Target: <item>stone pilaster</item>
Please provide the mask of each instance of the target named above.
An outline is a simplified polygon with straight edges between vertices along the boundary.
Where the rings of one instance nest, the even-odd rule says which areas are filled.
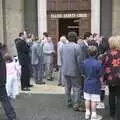
[[[12,55],[16,54],[16,49],[15,47],[14,40],[17,36],[18,38],[18,33],[24,30],[24,1],[22,0],[5,0],[5,8],[6,18],[5,16],[6,20],[6,32],[7,30],[6,38],[8,50]]]
[[[2,0],[0,0],[0,42],[3,43],[4,43],[4,38],[3,35],[4,37],[3,32],[3,13]]]
[[[47,32],[47,0],[39,0],[37,1],[38,7],[37,5],[38,9],[38,34],[41,38],[43,33],[43,32]]]
[[[120,14],[119,16],[120,12],[120,0],[113,0],[113,5],[112,18],[112,34],[115,35],[120,35]]]
[[[92,33],[96,33],[100,34],[100,0],[91,0],[91,31]]]

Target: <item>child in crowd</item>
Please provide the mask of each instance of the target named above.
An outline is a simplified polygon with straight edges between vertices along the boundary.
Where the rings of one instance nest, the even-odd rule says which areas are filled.
[[[13,60],[11,56],[7,54],[5,56],[6,68],[7,76],[6,87],[7,93],[10,98],[15,99],[18,94],[19,96],[19,89],[20,91],[19,83],[20,73],[21,69],[19,64],[14,61]]]
[[[85,77],[84,86],[84,92],[85,106],[86,108],[85,119],[90,119],[91,116],[91,120],[101,120],[102,118],[102,116],[98,115],[97,116],[96,109],[97,102],[100,102],[100,97],[101,87],[101,83],[100,79],[102,72],[102,66],[99,61],[98,62],[95,58],[97,53],[97,48],[95,46],[91,46],[88,48],[89,58],[83,61],[82,66],[82,70]]]

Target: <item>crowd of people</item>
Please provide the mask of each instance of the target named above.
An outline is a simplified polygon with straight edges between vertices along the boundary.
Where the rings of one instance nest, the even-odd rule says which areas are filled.
[[[68,107],[73,107],[74,111],[78,110],[83,111],[83,109],[80,103],[81,103],[81,98],[84,98],[85,106],[85,119],[97,120],[101,120],[102,116],[98,115],[96,112],[98,106],[100,106],[101,101],[104,108],[105,89],[106,91],[105,86],[108,86],[109,94],[109,99],[110,119],[115,120],[119,120],[120,118],[120,96],[119,92],[120,86],[120,36],[116,36],[108,38],[105,38],[101,37],[97,34],[92,34],[88,32],[84,34],[84,38],[82,40],[82,38],[78,40],[75,32],[71,32],[69,33],[68,34],[68,43],[64,43],[64,45],[62,44],[59,50],[60,52],[60,56],[63,79],[65,79],[61,81],[64,81],[66,98],[67,103]],[[72,100],[71,93],[71,89],[73,89],[73,98]]]
[[[65,87],[65,92],[67,107],[72,107],[76,111],[81,111],[81,112],[85,111],[85,119],[97,120],[101,120],[102,116],[97,114],[97,108],[102,106],[104,109],[104,105],[105,91],[107,85],[109,89],[109,106],[111,119],[116,120],[120,120],[120,93],[119,95],[120,85],[120,36],[115,36],[108,38],[102,37],[95,33],[91,34],[90,32],[86,32],[83,37],[78,37],[75,32],[69,32],[67,36],[61,36],[59,41],[57,44],[57,52],[51,37],[50,38],[47,32],[43,32],[43,38],[39,39],[38,37],[34,37],[31,33],[27,34],[26,32],[21,32],[15,42],[17,52],[17,56],[12,56],[6,52],[8,50],[5,50],[6,46],[0,45],[0,99],[5,110],[9,120],[15,120],[15,113],[8,99],[15,99],[18,94],[19,96],[20,90],[20,86],[22,91],[30,91],[30,87],[34,87],[30,82],[31,76],[36,84],[42,85],[47,83],[43,80],[46,79],[49,81],[53,81],[53,70],[55,66],[54,61],[55,55],[57,58],[57,64],[59,72],[58,81],[58,86]],[[71,90],[73,90],[73,99],[71,94]]]

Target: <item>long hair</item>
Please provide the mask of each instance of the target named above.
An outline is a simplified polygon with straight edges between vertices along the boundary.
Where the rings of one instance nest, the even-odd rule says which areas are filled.
[[[108,39],[107,37],[103,37],[98,48],[99,54],[103,54],[110,49]]]

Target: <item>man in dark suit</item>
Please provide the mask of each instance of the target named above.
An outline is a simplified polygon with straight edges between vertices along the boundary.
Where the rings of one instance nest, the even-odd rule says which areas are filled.
[[[3,58],[1,48],[0,51],[0,100],[4,109],[8,120],[16,120],[16,114],[11,104],[7,95],[6,89],[5,84],[6,86],[6,68],[5,63]]]
[[[29,52],[30,50],[25,40],[25,36],[23,32],[19,33],[19,38],[16,39],[15,42],[18,55],[19,62],[21,66],[21,89],[25,91],[29,91],[30,90],[29,87],[31,87],[30,82],[30,66],[29,68],[30,64],[30,57]]]

